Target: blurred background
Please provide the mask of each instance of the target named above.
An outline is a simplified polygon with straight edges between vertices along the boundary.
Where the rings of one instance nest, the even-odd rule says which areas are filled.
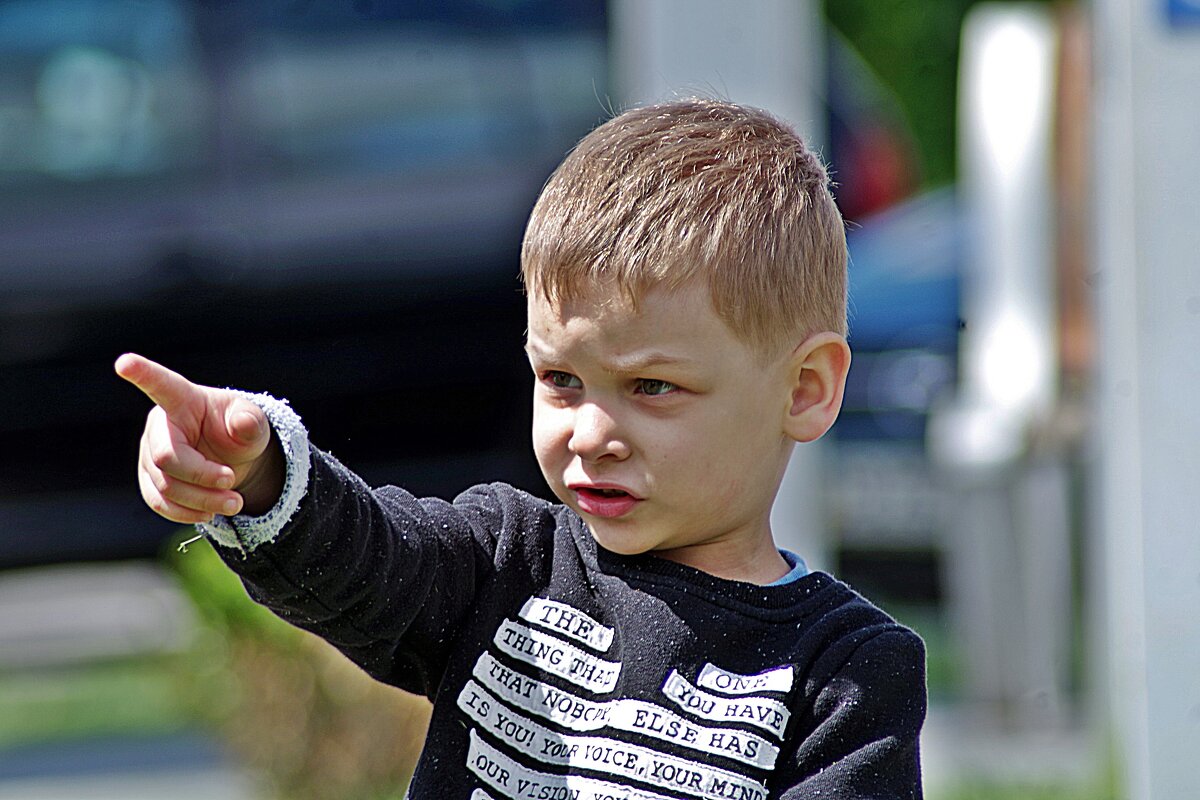
[[[548,496],[528,445],[529,405],[517,253],[525,219],[544,180],[575,140],[631,103],[702,93],[769,108],[793,123],[826,157],[850,234],[852,364],[843,416],[822,443],[796,454],[773,520],[782,543],[863,591],[924,636],[929,648],[931,713],[923,744],[929,798],[1180,798],[1200,795],[1186,757],[1200,751],[1200,553],[1195,535],[1198,425],[1186,399],[1200,384],[1195,355],[1200,314],[1195,149],[1200,139],[1200,9],[1189,0],[1058,2],[844,0],[251,0],[0,0],[0,452],[0,798],[399,798],[423,737],[425,703],[372,683],[326,647],[252,606],[203,541],[177,549],[193,533],[162,522],[141,505],[132,472],[146,401],[111,373],[117,355],[137,350],[199,381],[287,396],[321,444],[369,479],[449,498],[476,481],[500,479]]]

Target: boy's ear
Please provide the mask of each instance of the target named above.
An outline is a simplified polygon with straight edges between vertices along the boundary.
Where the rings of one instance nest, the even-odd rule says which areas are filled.
[[[811,442],[823,436],[836,420],[842,404],[846,379],[852,357],[847,342],[842,336],[832,332],[822,332],[809,337],[794,350],[790,362],[791,402],[784,421],[785,433],[797,442]]]

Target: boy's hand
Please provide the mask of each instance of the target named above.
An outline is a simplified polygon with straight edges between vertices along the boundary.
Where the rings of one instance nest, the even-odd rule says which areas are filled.
[[[182,376],[150,360],[132,353],[121,356],[114,365],[118,375],[136,386],[156,404],[149,413],[139,449],[138,478],[143,500],[159,515],[179,523],[209,522],[215,514],[231,515],[243,511],[258,515],[270,509],[280,497],[286,469],[280,447],[272,442],[271,428],[260,407],[231,391],[193,384]]]

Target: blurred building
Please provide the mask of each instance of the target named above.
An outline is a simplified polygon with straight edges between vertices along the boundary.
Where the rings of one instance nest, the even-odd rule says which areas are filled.
[[[113,558],[151,553],[167,529],[139,509],[130,465],[146,404],[112,377],[111,361],[126,349],[142,351],[200,380],[267,389],[290,398],[318,432],[318,440],[373,478],[405,482],[418,491],[449,495],[477,480],[501,477],[535,490],[542,485],[527,442],[527,368],[521,348],[524,310],[517,279],[517,256],[525,218],[543,181],[574,141],[606,115],[606,9],[602,0],[533,0],[516,4],[475,0],[429,3],[207,3],[178,0],[4,0],[0,7],[0,447],[16,455],[0,465],[0,566],[65,559]]]

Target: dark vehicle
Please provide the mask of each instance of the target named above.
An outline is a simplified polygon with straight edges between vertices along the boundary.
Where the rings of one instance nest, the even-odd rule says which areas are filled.
[[[137,350],[201,381],[265,389],[290,399],[316,432],[318,442],[371,478],[404,482],[416,491],[448,496],[475,481],[501,478],[536,491],[544,489],[528,446],[527,369],[521,348],[525,312],[516,275],[522,225],[542,182],[574,141],[604,116],[605,13],[603,0],[446,1],[401,3],[187,2],[177,0],[12,0],[0,3],[0,449],[0,566],[152,555],[172,529],[139,506],[132,466],[146,402],[112,375],[111,362],[124,350]]]
[[[832,531],[838,543],[838,571],[844,578],[881,596],[924,602],[938,599],[942,583],[938,541],[945,495],[937,480],[926,447],[926,431],[932,409],[955,387],[958,378],[959,302],[964,227],[951,189],[943,189],[919,195],[862,220],[847,236],[850,255],[850,341],[854,354],[840,417],[832,430],[825,484]]]

